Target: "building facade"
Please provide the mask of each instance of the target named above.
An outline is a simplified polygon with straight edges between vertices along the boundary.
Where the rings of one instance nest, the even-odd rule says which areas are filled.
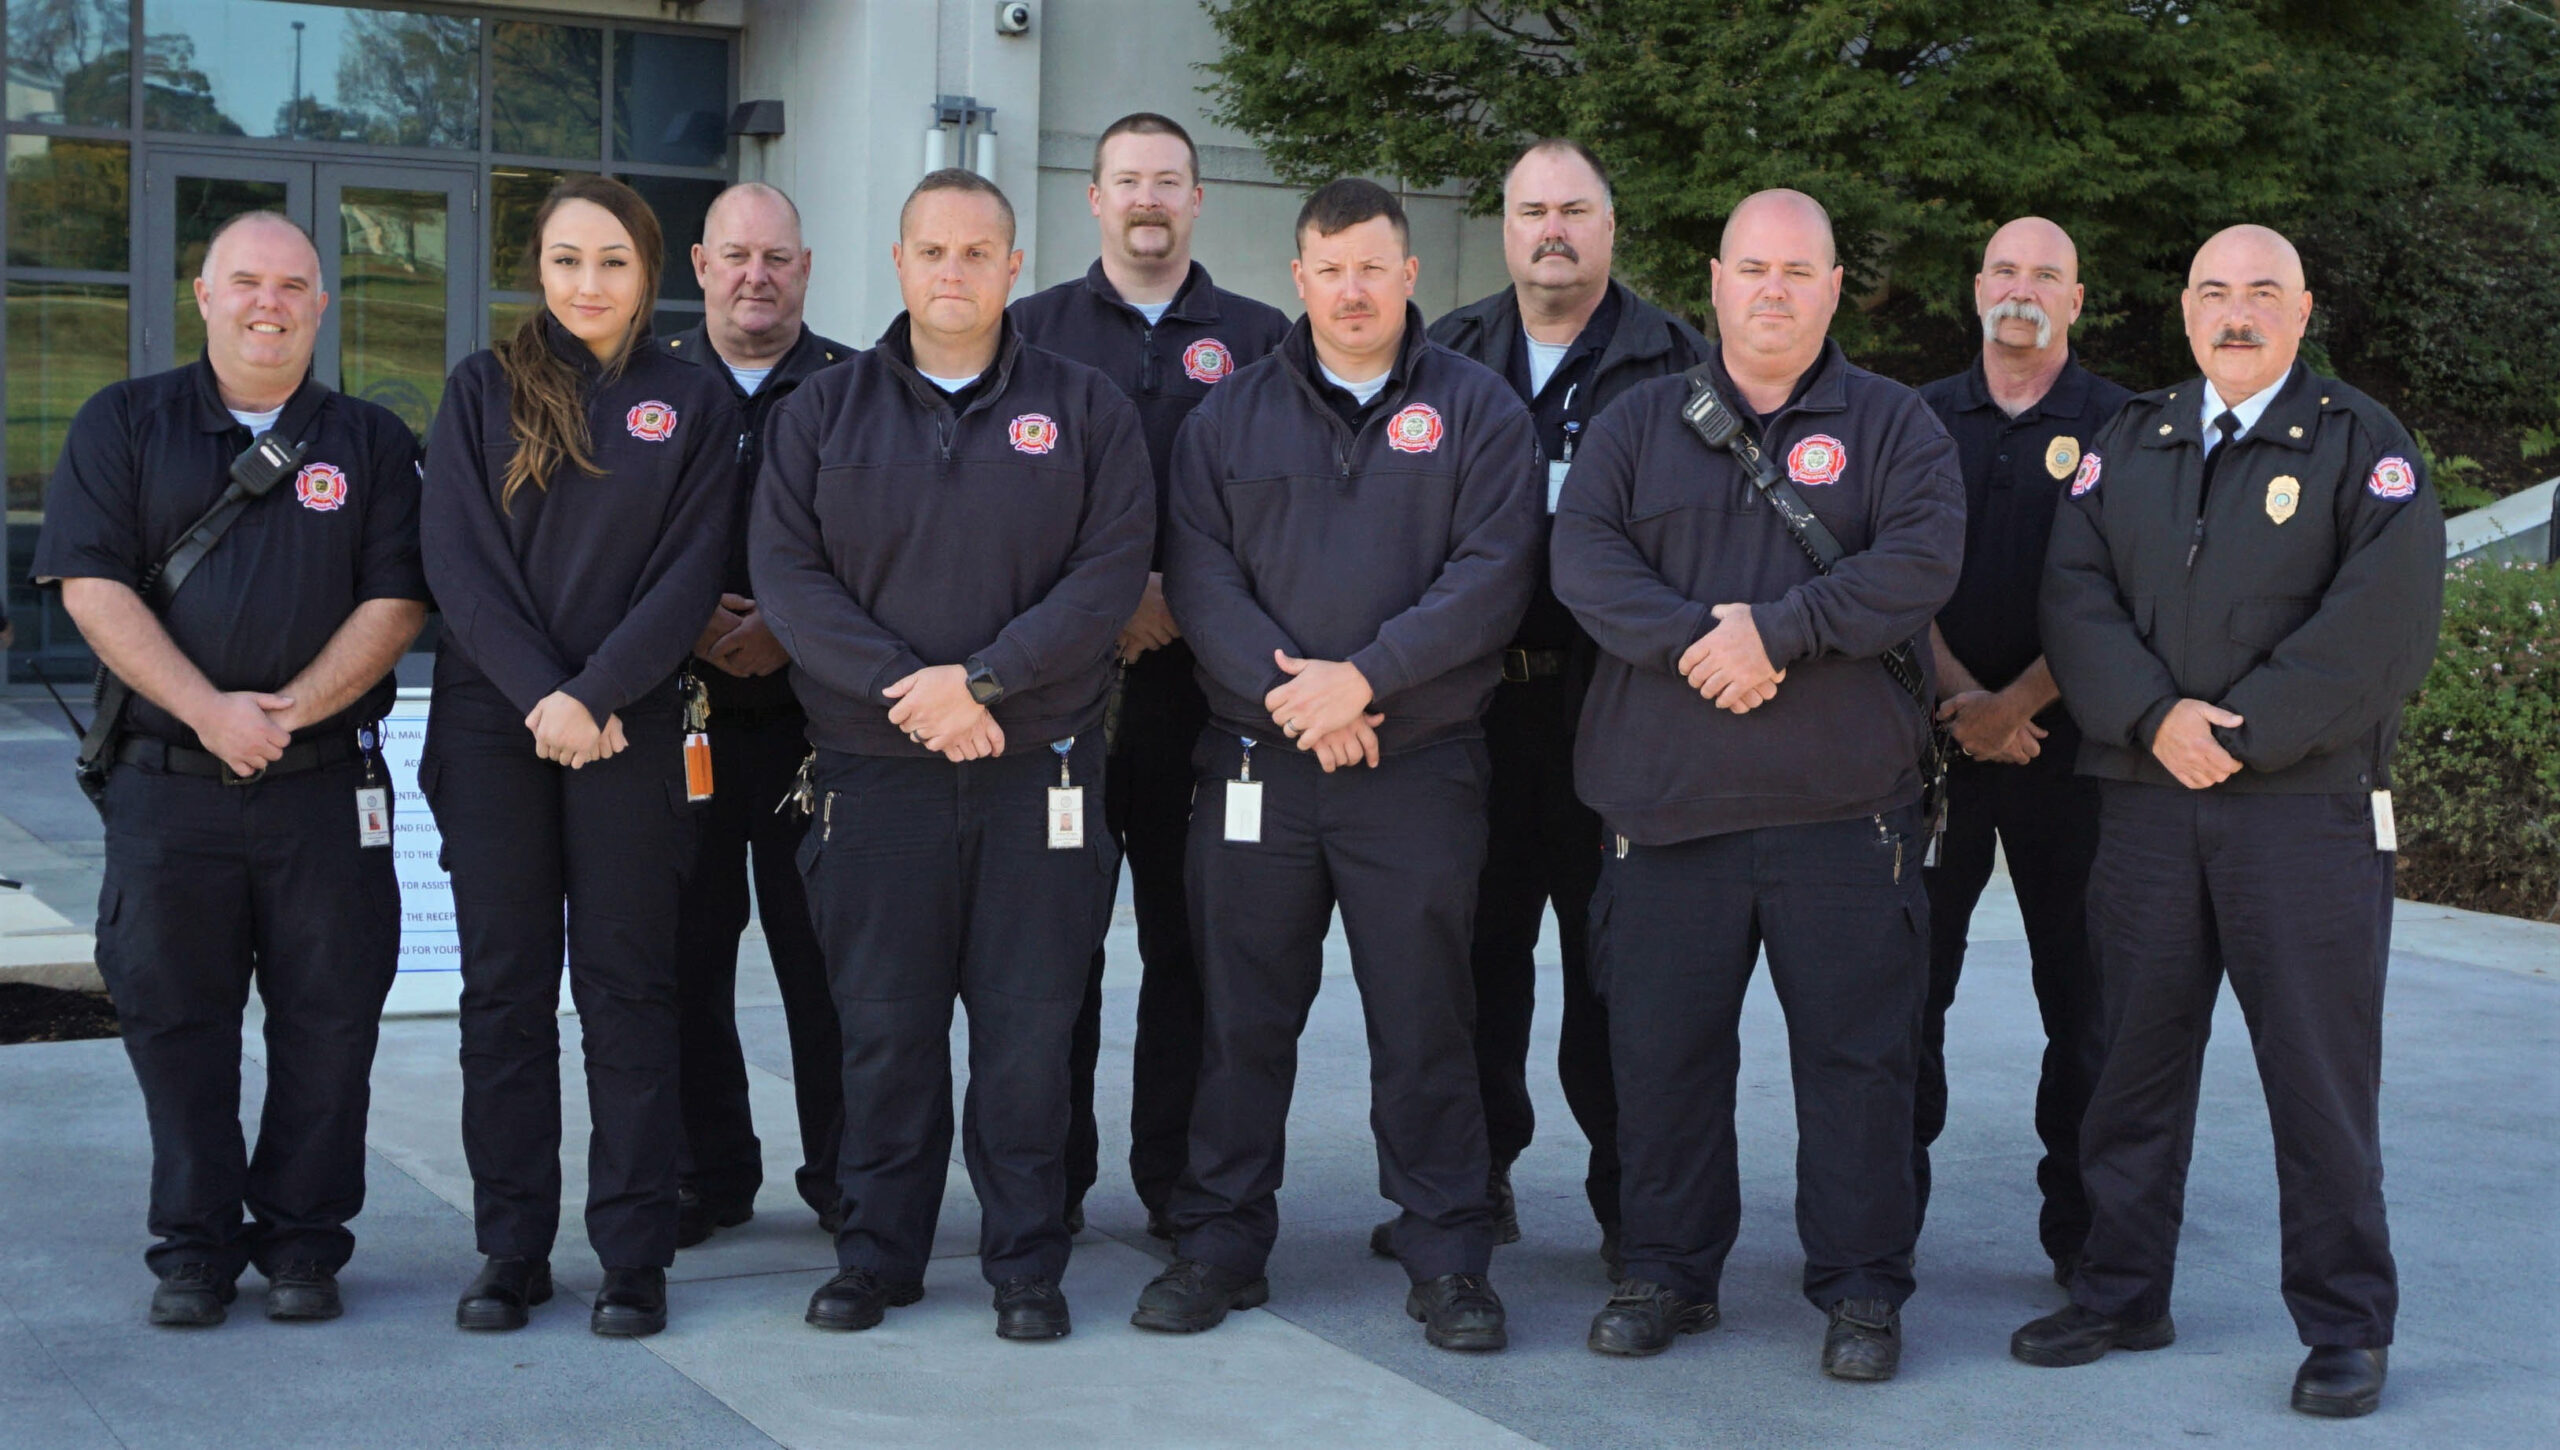
[[[0,0],[6,35],[5,315],[0,320],[0,453],[5,455],[11,679],[81,679],[90,662],[68,620],[26,581],[46,481],[77,406],[106,382],[191,360],[203,341],[189,286],[213,226],[242,209],[273,206],[306,224],[320,244],[330,304],[315,364],[324,380],[392,407],[424,432],[450,367],[512,326],[535,301],[521,270],[531,212],[558,175],[583,169],[621,176],[651,201],[667,232],[660,326],[687,327],[702,307],[686,255],[710,198],[733,179],[768,180],[796,197],[816,259],[808,319],[826,334],[867,342],[899,309],[888,257],[900,201],[934,158],[986,171],[1017,203],[1028,290],[1082,274],[1096,246],[1084,192],[1095,137],[1115,116],[1145,108],[1179,118],[1199,141],[1208,196],[1195,249],[1222,284],[1297,311],[1287,272],[1298,192],[1279,185],[1250,141],[1207,118],[1199,64],[1217,53],[1215,30],[1193,0],[603,0],[454,4],[406,0]],[[1423,311],[1433,315],[1503,284],[1498,232],[1449,193],[1409,194]]]

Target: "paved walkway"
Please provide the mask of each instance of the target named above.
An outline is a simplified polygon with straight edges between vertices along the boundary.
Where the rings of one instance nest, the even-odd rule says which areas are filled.
[[[1147,1336],[1124,1322],[1132,1298],[1162,1260],[1122,1173],[1134,980],[1126,914],[1115,929],[1102,1065],[1105,1175],[1067,1279],[1079,1329],[1050,1346],[998,1342],[974,1260],[974,1207],[955,1163],[925,1301],[865,1335],[823,1335],[798,1320],[832,1253],[789,1187],[789,1054],[757,943],[741,1006],[770,1178],[755,1220],[679,1257],[669,1332],[637,1344],[590,1337],[582,1301],[597,1279],[572,1207],[556,1257],[567,1293],[517,1336],[466,1336],[450,1328],[451,1299],[473,1267],[451,1020],[390,1022],[375,1075],[370,1195],[340,1323],[281,1327],[260,1318],[254,1274],[230,1325],[195,1335],[147,1329],[142,1214],[148,1166],[139,1099],[115,1042],[0,1047],[0,1408],[0,1446],[523,1446],[573,1443],[706,1446],[1751,1445],[1995,1446],[2248,1444],[2546,1446],[2560,1433],[2560,1336],[2544,1309],[2560,1295],[2560,929],[2404,905],[2386,1025],[2385,1133],[2405,1301],[2385,1412],[2349,1425],[2309,1421],[2284,1408],[2298,1349],[2278,1297],[2272,1153],[2242,1025],[2226,999],[2208,1062],[2172,1348],[2075,1371],[2032,1371],[2005,1357],[2008,1331],[2060,1303],[2034,1243],[2030,1095],[2039,1042],[2015,906],[1996,882],[1949,1034],[1954,1103],[1898,1382],[1838,1385],[1815,1372],[1822,1320],[1795,1294],[1793,1124],[1780,1014],[1763,978],[1747,1004],[1740,1117],[1745,1223],[1724,1287],[1725,1325],[1649,1362],[1602,1361],[1580,1342],[1606,1290],[1580,1191],[1575,1134],[1549,1071],[1536,1074],[1543,1133],[1516,1170],[1526,1239],[1495,1257],[1514,1347],[1480,1358],[1431,1351],[1400,1312],[1401,1274],[1365,1252],[1367,1226],[1385,1212],[1366,1132],[1365,1047],[1352,983],[1329,979],[1307,1031],[1272,1305],[1195,1339]],[[39,717],[0,706],[0,873],[27,879],[72,922],[94,897],[96,829]],[[569,1183],[582,1181],[584,1104],[568,1065]],[[1543,1064],[1555,1051],[1551,1005],[1534,1049]],[[248,1101],[263,1080],[253,1033]],[[1541,1002],[1557,999],[1551,952]]]

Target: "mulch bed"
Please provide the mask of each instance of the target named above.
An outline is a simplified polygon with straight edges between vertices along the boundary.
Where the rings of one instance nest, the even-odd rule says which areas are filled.
[[[106,994],[59,989],[24,983],[0,983],[0,1045],[28,1042],[58,1042],[120,1036],[115,1009]]]

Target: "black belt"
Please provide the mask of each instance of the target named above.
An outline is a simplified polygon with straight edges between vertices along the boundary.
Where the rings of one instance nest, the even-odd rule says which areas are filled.
[[[1507,683],[1524,683],[1560,676],[1566,671],[1569,652],[1559,649],[1536,649],[1506,648],[1501,653],[1503,681]]]
[[[363,753],[355,734],[353,731],[290,744],[278,759],[253,775],[237,775],[222,758],[208,752],[177,746],[149,736],[129,736],[119,746],[115,756],[118,763],[138,765],[176,775],[215,779],[230,785],[249,784],[264,779],[295,774],[355,760]]]

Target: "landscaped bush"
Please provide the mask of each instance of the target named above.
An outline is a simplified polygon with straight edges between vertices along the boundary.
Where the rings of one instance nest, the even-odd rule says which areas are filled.
[[[2425,684],[2407,707],[2394,775],[2399,834],[2398,891],[2413,900],[2560,922],[2560,571],[2521,562],[2487,564],[2466,560],[2448,570],[2441,647]]]

